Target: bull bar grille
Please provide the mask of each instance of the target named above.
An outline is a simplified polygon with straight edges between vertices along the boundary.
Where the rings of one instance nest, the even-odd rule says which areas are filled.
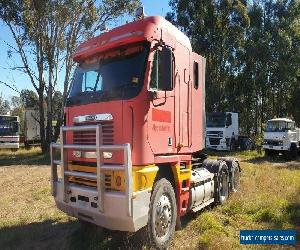
[[[131,149],[129,143],[116,145],[104,145],[102,134],[103,129],[101,124],[96,125],[74,126],[65,126],[61,127],[60,134],[61,144],[53,143],[51,145],[51,191],[53,196],[56,196],[58,183],[62,185],[63,195],[63,202],[68,203],[70,198],[69,195],[71,191],[71,188],[75,188],[85,190],[90,190],[91,193],[97,194],[97,207],[101,213],[104,213],[104,195],[117,196],[125,198],[127,202],[127,213],[130,217],[132,214],[131,205],[131,201],[133,193],[132,186],[132,175]],[[69,149],[93,151],[96,153],[96,173],[89,173],[81,171],[76,171],[68,170],[68,160],[67,158]],[[66,144],[66,132],[72,132],[83,131],[95,131],[95,135],[96,141],[95,145],[87,144]],[[109,185],[111,182],[111,176],[106,175],[106,171],[124,171],[125,181],[125,192],[112,192],[105,189],[105,184]],[[124,153],[124,164],[120,165],[119,164],[113,165],[105,164],[102,158],[103,152],[111,152],[114,151],[120,151]],[[81,187],[81,185],[77,185],[69,182],[69,177],[76,178],[80,178],[96,182],[96,187]],[[54,153],[55,149],[60,151],[60,160],[53,159],[55,155]],[[59,165],[61,168],[61,179],[58,179],[57,168]]]

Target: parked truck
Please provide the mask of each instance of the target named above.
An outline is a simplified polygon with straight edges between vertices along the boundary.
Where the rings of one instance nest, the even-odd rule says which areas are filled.
[[[293,120],[285,118],[277,118],[268,120],[264,134],[264,138],[263,147],[265,151],[265,154],[269,156],[273,156],[277,155],[281,152],[287,159],[292,159],[296,158],[300,148],[300,129],[295,126],[295,122]]]
[[[39,113],[39,112],[38,108],[27,108],[25,109],[24,122],[24,132],[25,136],[24,141],[25,148],[29,148],[32,146],[40,145],[41,141],[40,134]]]
[[[233,151],[237,149],[246,150],[250,150],[253,146],[253,142],[248,136],[240,135],[239,130],[238,117],[238,113],[230,112],[213,112],[207,114],[206,121],[206,148],[222,151]]]
[[[20,145],[20,138],[19,133],[20,129],[19,124],[19,118],[18,116],[4,115],[0,115],[0,149],[11,149],[12,151],[16,151],[19,149]]]
[[[81,44],[76,51],[73,58],[78,64],[66,103],[65,112],[65,125],[61,127],[60,144],[51,144],[51,177],[52,191],[57,207],[69,215],[90,223],[113,230],[134,232],[146,227],[151,244],[158,248],[166,248],[174,235],[175,225],[180,225],[180,218],[188,213],[197,211],[213,203],[224,203],[228,197],[229,192],[237,189],[239,184],[240,167],[236,159],[224,158],[209,161],[202,152],[205,146],[205,58],[193,52],[189,39],[173,25],[161,17],[155,16],[138,19],[104,33]],[[60,152],[60,157],[55,156],[55,151]]]

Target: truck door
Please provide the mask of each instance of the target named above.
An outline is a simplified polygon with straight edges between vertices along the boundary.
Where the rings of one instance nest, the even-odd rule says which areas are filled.
[[[160,66],[162,65],[162,48],[157,48],[150,57],[151,67],[149,78],[150,83],[149,86],[149,94],[151,95],[149,108],[147,120],[148,132],[148,139],[151,148],[154,154],[162,154],[171,153],[175,152],[174,131],[174,92],[173,87],[168,90],[164,90],[164,84],[161,80],[161,75],[163,74],[163,70]],[[172,63],[171,61],[172,71],[174,73],[174,67],[173,52],[172,55]],[[173,73],[172,74],[171,78],[173,78]],[[172,85],[174,86],[174,82]]]
[[[177,116],[176,121],[177,125],[176,138],[176,144],[184,147],[188,147],[190,143],[190,117],[191,100],[190,95],[190,56],[189,51],[186,47],[182,47],[176,51],[176,86],[175,91],[176,105],[175,112]]]

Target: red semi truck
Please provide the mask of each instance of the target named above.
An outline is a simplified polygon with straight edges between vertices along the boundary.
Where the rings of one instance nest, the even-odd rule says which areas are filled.
[[[58,208],[69,215],[108,229],[132,232],[147,227],[150,243],[159,249],[167,247],[175,231],[175,225],[180,223],[180,218],[188,213],[197,211],[213,203],[223,203],[228,197],[229,192],[238,188],[240,172],[239,163],[234,159],[226,158],[215,160],[208,160],[201,150],[205,148],[205,58],[193,52],[189,39],[173,25],[161,17],[155,16],[136,20],[95,37],[81,44],[74,54],[74,61],[78,63],[65,108],[65,124],[61,127],[60,144],[51,144],[51,154],[52,192]],[[60,151],[60,160],[56,156],[55,151]]]

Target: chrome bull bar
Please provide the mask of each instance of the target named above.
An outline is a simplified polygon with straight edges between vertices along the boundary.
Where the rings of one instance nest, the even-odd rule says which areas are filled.
[[[62,126],[60,130],[60,138],[61,142],[60,144],[52,143],[50,148],[51,160],[51,191],[53,196],[55,197],[57,193],[57,183],[60,182],[63,188],[63,201],[68,204],[69,198],[70,188],[75,185],[68,182],[68,177],[71,176],[96,180],[97,205],[98,205],[99,212],[104,213],[104,193],[111,193],[111,195],[118,195],[125,196],[128,206],[127,215],[132,217],[132,196],[133,192],[132,185],[132,170],[131,151],[130,144],[108,145],[103,145],[102,128],[101,124],[96,125],[76,126]],[[96,174],[77,171],[68,170],[68,164],[67,153],[68,149],[76,149],[84,151],[88,150],[96,152],[97,169]],[[119,171],[124,171],[125,179],[125,192],[109,191],[105,191],[104,178],[102,171],[108,171],[106,170]],[[96,131],[96,145],[92,145],[66,144],[66,133],[70,131]],[[112,151],[124,151],[124,165],[112,165],[104,164],[103,159],[103,152],[109,152]],[[60,160],[54,160],[54,150],[60,151]],[[61,168],[61,179],[58,179],[57,168],[59,164]],[[95,188],[91,188],[90,192],[95,192]],[[77,184],[77,188],[84,188]],[[85,190],[88,187],[84,187]]]

